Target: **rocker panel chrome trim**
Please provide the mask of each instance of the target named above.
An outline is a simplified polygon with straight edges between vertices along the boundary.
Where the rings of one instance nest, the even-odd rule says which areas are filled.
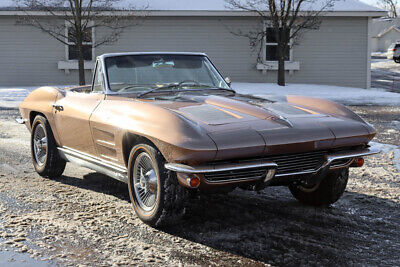
[[[67,147],[63,147],[58,149],[59,153],[61,157],[67,161],[74,163],[80,166],[85,167],[106,175],[123,182],[128,183],[127,172],[126,168],[98,158]]]

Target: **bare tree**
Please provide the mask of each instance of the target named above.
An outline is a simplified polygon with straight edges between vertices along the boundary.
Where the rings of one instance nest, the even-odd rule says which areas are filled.
[[[258,50],[258,60],[263,62],[263,49],[267,49],[263,46],[265,38],[272,38],[277,45],[276,49],[278,65],[278,85],[285,86],[285,60],[287,60],[292,45],[294,45],[304,31],[312,29],[318,29],[321,23],[321,17],[324,11],[328,11],[333,6],[334,0],[226,0],[228,7],[236,10],[240,10],[255,13],[260,19],[260,25],[247,32],[237,30],[231,31],[236,35],[249,38],[251,49]],[[271,26],[265,27],[267,21]]]
[[[378,0],[377,3],[377,5],[386,10],[389,11],[389,17],[396,18],[399,16],[397,14],[398,0]]]
[[[130,26],[137,25],[138,19],[145,16],[145,12],[140,12],[132,6],[121,8],[114,8],[121,0],[16,0],[18,9],[23,13],[18,18],[18,24],[27,25],[32,26],[41,30],[60,42],[66,45],[73,45],[73,52],[77,54],[79,74],[79,85],[85,85],[85,58],[91,53],[91,49],[106,44],[114,43],[122,33],[124,29]],[[102,36],[96,36],[96,40],[91,39],[94,28],[103,28]],[[46,16],[38,16],[35,11],[43,12]],[[87,43],[90,43],[90,47],[88,48]],[[142,11],[147,8],[143,7]]]

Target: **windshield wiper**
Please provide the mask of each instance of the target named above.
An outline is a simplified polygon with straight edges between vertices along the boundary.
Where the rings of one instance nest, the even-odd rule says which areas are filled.
[[[175,84],[170,84],[166,86],[158,87],[152,89],[148,91],[141,93],[137,95],[137,98],[140,98],[146,95],[154,92],[160,90],[169,89],[174,88],[178,86],[178,84],[174,83]]]
[[[212,90],[219,90],[231,92],[231,93],[236,94],[236,93],[237,92],[232,89],[217,87],[211,87],[208,85],[203,85],[208,87],[208,88],[187,89],[179,90],[174,90],[170,92],[174,92],[177,91],[181,92],[188,91],[188,92],[193,91]],[[154,88],[148,91],[141,93],[137,95],[137,98],[140,98],[147,95],[157,91],[159,90],[163,90],[168,89],[175,88],[179,85],[177,84],[171,84],[169,85],[157,88]],[[201,86],[203,86],[202,85],[198,85]]]
[[[139,88],[147,88],[150,86],[142,85],[135,84],[137,85],[129,85],[122,88],[117,91],[118,92],[122,92],[130,90],[128,89]]]

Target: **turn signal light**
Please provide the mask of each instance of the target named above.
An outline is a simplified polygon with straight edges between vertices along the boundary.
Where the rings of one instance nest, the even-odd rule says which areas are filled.
[[[196,176],[192,177],[187,178],[188,185],[192,188],[198,188],[200,184],[200,179]]]
[[[351,166],[354,167],[362,167],[364,164],[364,159],[362,158],[357,158],[352,164]]]

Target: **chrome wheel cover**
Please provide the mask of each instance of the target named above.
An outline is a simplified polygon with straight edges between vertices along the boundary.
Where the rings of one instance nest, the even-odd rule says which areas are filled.
[[[146,152],[141,152],[137,157],[134,164],[133,176],[133,180],[134,192],[136,197],[137,203],[143,210],[147,211],[151,211],[155,207],[157,198],[158,185],[158,181],[157,176],[152,159]]]
[[[36,163],[41,167],[45,164],[47,156],[48,146],[46,132],[43,125],[42,124],[38,124],[35,129],[33,137],[33,150]]]

